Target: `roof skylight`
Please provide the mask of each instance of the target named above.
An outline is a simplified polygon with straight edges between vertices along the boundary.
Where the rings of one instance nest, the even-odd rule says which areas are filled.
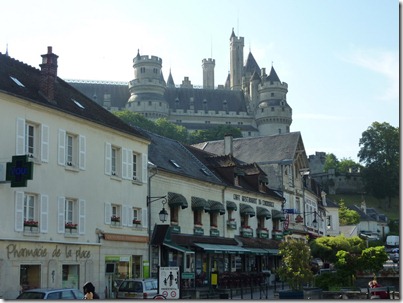
[[[73,99],[71,99],[79,108],[84,109],[86,108],[79,102]]]
[[[21,87],[25,87],[17,78],[10,76],[10,77],[15,83]]]
[[[175,166],[177,168],[181,168],[179,164],[176,164],[178,163],[174,160],[170,160],[171,164]]]

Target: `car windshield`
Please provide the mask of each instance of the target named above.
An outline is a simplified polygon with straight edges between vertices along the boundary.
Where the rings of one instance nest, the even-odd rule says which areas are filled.
[[[34,299],[43,299],[45,297],[45,293],[41,292],[31,292],[27,291],[20,294],[17,299],[31,300]]]
[[[139,292],[143,292],[142,285],[142,283],[137,281],[123,281],[119,287],[119,291],[126,291]]]

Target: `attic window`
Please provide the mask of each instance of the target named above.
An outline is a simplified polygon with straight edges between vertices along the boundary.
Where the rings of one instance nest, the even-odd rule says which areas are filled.
[[[15,83],[21,87],[25,87],[17,78],[10,76],[10,77]]]
[[[175,160],[169,160],[171,163],[173,165],[177,168],[181,168],[179,164],[177,164]]]
[[[204,168],[199,169],[207,176],[210,176],[210,173]]]
[[[82,105],[82,104],[77,101],[73,99],[71,99],[79,108],[84,109],[86,108]]]

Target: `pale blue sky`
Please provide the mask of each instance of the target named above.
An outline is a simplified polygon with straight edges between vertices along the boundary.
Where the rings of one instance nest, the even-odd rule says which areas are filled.
[[[58,75],[64,79],[130,81],[133,77],[132,60],[139,48],[142,55],[154,55],[162,58],[165,80],[171,68],[174,81],[179,85],[186,75],[194,85],[202,85],[202,59],[211,57],[215,59],[215,85],[224,84],[229,68],[229,39],[233,27],[236,35],[245,37],[244,60],[251,51],[260,67],[269,70],[272,64],[281,80],[288,83],[289,91],[286,99],[293,109],[293,121],[290,131],[300,131],[308,155],[321,151],[334,154],[340,159],[348,157],[358,162],[359,140],[363,131],[375,121],[389,123],[395,127],[399,125],[399,1],[386,0],[205,0],[201,1],[183,0],[113,0],[73,0],[67,1],[33,0],[0,1],[2,11],[0,22],[0,52],[5,53],[7,44],[10,56],[38,68],[43,54],[47,52],[47,46],[52,46],[59,59]]]

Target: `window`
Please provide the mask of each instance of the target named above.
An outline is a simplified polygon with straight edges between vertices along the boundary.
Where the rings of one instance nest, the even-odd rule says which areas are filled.
[[[215,229],[218,225],[217,226],[217,221],[218,213],[217,212],[214,212],[210,213],[210,227],[215,227]]]
[[[241,218],[241,225],[242,227],[246,227],[249,226],[249,221],[248,223],[249,217],[249,215],[242,215]]]
[[[46,195],[31,193],[26,193],[22,191],[15,191],[15,231],[22,231],[26,230],[26,227],[34,227],[37,229],[34,231],[39,231],[46,234],[48,227],[48,196]],[[32,228],[29,229],[32,231]]]
[[[118,167],[117,162],[118,164],[119,151],[117,147],[112,147],[111,154],[111,169],[112,169],[111,173],[113,176],[118,175],[119,175],[118,171]]]
[[[31,121],[27,121],[22,118],[17,118],[16,135],[16,155],[27,155],[31,158],[44,162],[48,162],[49,154],[49,129],[47,125],[39,124]]]
[[[132,174],[133,180],[137,180],[138,179],[137,174],[137,163],[138,155],[134,153],[133,152],[132,159],[133,164]]]
[[[258,224],[258,228],[261,229],[265,228],[265,217],[259,217],[257,218],[258,222],[257,222]]]
[[[71,233],[75,232],[81,234],[85,234],[85,223],[86,219],[85,214],[85,200],[81,199],[73,198],[67,198],[59,195],[58,200],[58,233],[64,233],[68,232]]]
[[[26,265],[22,264],[21,266],[20,264],[20,273],[19,271],[20,277],[20,283],[21,289],[22,291],[34,288],[40,287],[41,283],[41,266],[39,265]]]
[[[68,223],[76,224],[77,220],[77,201],[70,199],[66,199],[65,208],[65,221],[66,225]]]
[[[35,205],[36,203],[35,202],[36,198],[35,195],[30,194],[26,194],[24,198],[24,221],[38,221],[36,217]]]
[[[194,224],[197,225],[202,225],[202,210],[201,210],[198,209],[193,211],[194,215]]]
[[[134,208],[133,211],[133,221],[140,221],[141,223],[141,210],[137,208]]]
[[[64,166],[72,167],[77,168],[84,170],[86,165],[86,139],[84,136],[76,134],[65,132],[67,131],[59,128],[58,137],[58,164]]]
[[[175,206],[171,207],[170,208],[170,219],[171,223],[174,222],[179,223],[178,218],[179,220],[179,207]]]
[[[271,93],[271,97],[274,97],[274,93]]]

